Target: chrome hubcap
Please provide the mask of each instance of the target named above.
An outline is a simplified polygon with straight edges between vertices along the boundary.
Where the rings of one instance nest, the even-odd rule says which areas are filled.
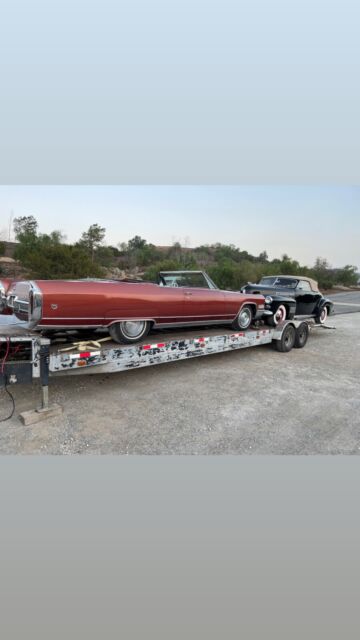
[[[145,322],[141,321],[127,321],[122,323],[122,329],[125,334],[129,337],[131,338],[135,338],[140,335],[144,331],[145,327]]]
[[[241,327],[247,327],[250,321],[250,312],[246,309],[240,313],[239,319],[239,323]]]

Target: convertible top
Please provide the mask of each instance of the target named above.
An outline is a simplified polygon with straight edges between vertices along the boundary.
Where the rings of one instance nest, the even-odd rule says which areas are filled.
[[[310,285],[312,291],[318,293],[320,293],[318,287],[318,282],[313,279],[305,276],[291,275],[282,275],[277,274],[279,275],[267,275],[263,277],[266,278],[288,278],[294,280],[294,279],[307,281]]]

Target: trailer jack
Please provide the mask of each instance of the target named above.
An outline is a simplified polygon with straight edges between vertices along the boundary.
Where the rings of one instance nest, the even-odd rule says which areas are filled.
[[[41,391],[41,406],[34,410],[27,411],[20,414],[20,419],[25,426],[33,424],[62,414],[63,410],[62,406],[56,403],[49,404],[49,344],[41,344],[40,349],[40,369]]]

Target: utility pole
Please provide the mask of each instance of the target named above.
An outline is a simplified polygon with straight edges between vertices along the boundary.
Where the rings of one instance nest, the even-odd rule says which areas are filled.
[[[12,222],[14,215],[14,214],[13,210],[11,210],[9,222],[8,239],[9,243],[11,240],[11,232]]]

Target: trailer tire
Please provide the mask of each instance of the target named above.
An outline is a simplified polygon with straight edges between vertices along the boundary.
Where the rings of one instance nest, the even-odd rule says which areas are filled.
[[[129,344],[138,342],[140,340],[148,334],[151,326],[151,323],[148,321],[125,321],[121,322],[117,322],[109,326],[109,333],[113,340],[118,343],[124,343]]]
[[[232,326],[236,330],[244,331],[249,328],[252,323],[254,315],[251,305],[246,305],[241,308],[239,313],[234,321]]]
[[[284,329],[281,336],[280,340],[275,340],[275,347],[278,351],[283,352],[288,352],[295,346],[296,332],[295,328],[292,324],[288,324]]]
[[[307,323],[303,322],[297,327],[296,331],[294,348],[303,348],[305,345],[307,341],[309,333],[309,327]]]

